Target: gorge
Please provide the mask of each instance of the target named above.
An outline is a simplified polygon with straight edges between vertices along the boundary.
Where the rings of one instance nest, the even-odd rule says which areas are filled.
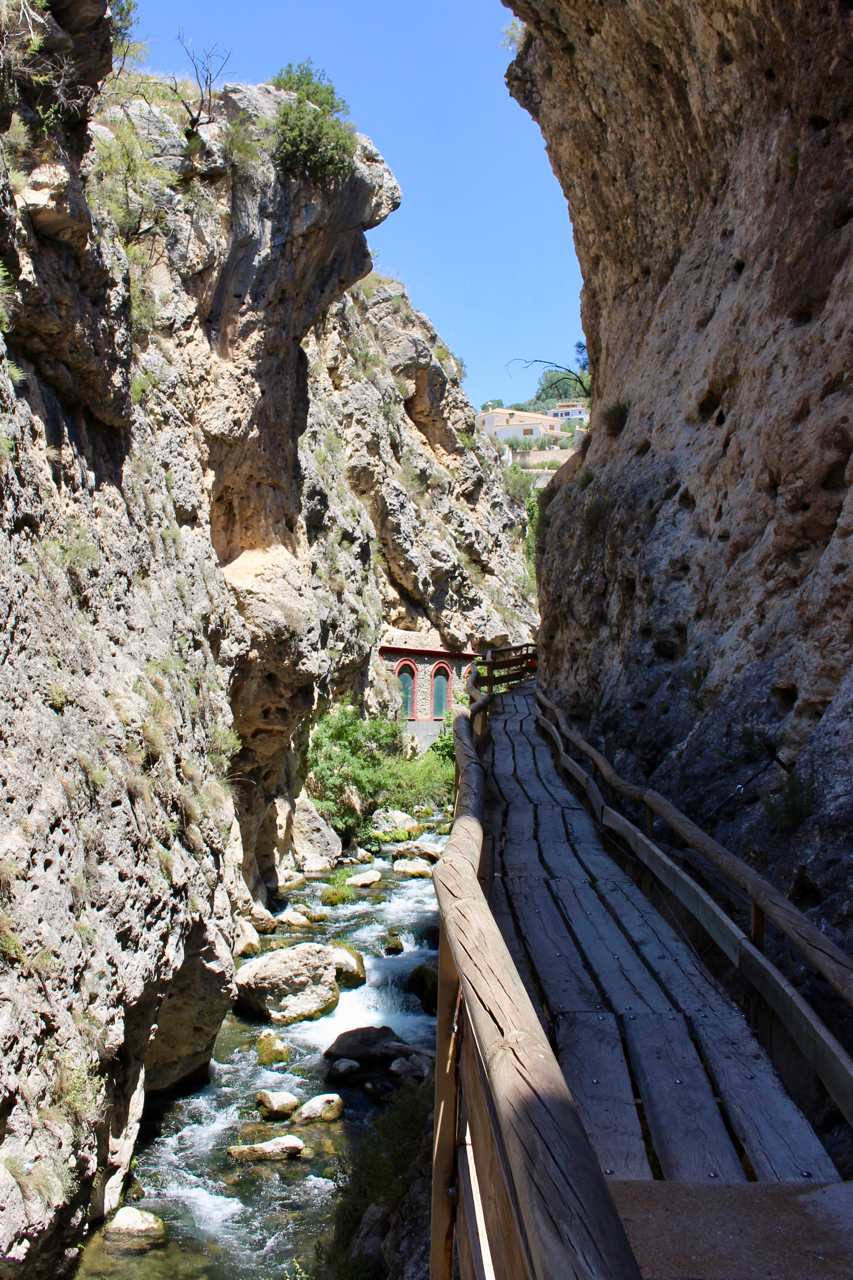
[[[534,521],[463,391],[460,363],[399,280],[375,270],[365,235],[398,209],[401,188],[371,140],[355,134],[351,166],[331,182],[282,161],[281,110],[311,101],[277,84],[219,84],[197,121],[168,81],[115,58],[107,0],[24,5],[9,19],[0,106],[0,454],[3,659],[0,669],[0,1278],[72,1275],[83,1242],[123,1201],[149,1096],[141,1179],[159,1174],[199,1115],[201,1190],[236,1197],[224,1138],[242,1134],[255,1090],[274,1086],[253,1057],[261,1023],[238,1007],[235,960],[305,942],[349,941],[366,953],[369,980],[321,1024],[297,1024],[288,1088],[320,1091],[328,1027],[398,1019],[425,1051],[434,1025],[405,984],[415,962],[436,960],[435,916],[429,883],[392,864],[418,852],[391,827],[341,850],[309,802],[311,732],[350,697],[364,718],[396,717],[401,695],[378,650],[390,641],[457,653],[538,639],[539,685],[626,779],[653,787],[779,888],[843,949],[853,942],[851,882],[850,418],[851,10],[844,2],[678,0],[617,6],[597,0],[511,0],[522,29],[506,83],[540,127],[568,205],[583,279],[582,312],[592,376],[590,432],[540,492]],[[311,1241],[327,1229],[338,1151],[319,1154],[283,1211],[264,1174],[254,1180],[236,1249],[248,1249],[258,1204],[276,1268],[309,1258]],[[377,1275],[412,1280],[425,1274],[424,1152],[413,1149],[412,1195],[397,1214],[370,1203],[352,1232]],[[321,903],[374,855],[378,878],[331,908]],[[161,1263],[205,1276],[209,1254],[182,1257],[193,1228]],[[310,865],[303,853],[310,823],[335,853]],[[809,995],[815,974],[791,962],[787,976]],[[428,844],[450,815],[424,807]],[[319,913],[309,926],[281,914],[295,905]],[[94,1251],[80,1274],[101,1275]],[[217,1276],[239,1271],[224,1253]]]

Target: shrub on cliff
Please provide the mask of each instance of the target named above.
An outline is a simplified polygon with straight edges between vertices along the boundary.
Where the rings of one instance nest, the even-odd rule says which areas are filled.
[[[316,805],[345,842],[352,841],[365,819],[382,803],[405,810],[429,802],[444,804],[453,795],[454,763],[433,751],[408,759],[404,755],[404,723],[382,716],[362,718],[352,702],[348,701],[321,717],[312,735],[308,758],[309,774],[306,786]]]
[[[295,68],[290,64],[272,79],[274,87],[294,93],[297,97],[284,103],[279,107],[274,123],[275,141],[273,150],[277,162],[284,172],[301,174],[320,187],[329,187],[353,173],[357,142],[353,126],[345,119],[349,109],[324,73],[315,69],[309,59]]]

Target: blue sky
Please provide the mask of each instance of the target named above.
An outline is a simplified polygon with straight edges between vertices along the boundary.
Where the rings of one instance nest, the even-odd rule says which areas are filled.
[[[503,77],[511,55],[502,45],[502,31],[513,15],[495,0],[273,0],[236,4],[231,0],[139,0],[138,34],[149,40],[151,68],[163,71],[186,71],[186,59],[175,40],[179,27],[195,50],[214,43],[232,52],[225,79],[262,82],[286,64],[309,58],[330,76],[360,129],[371,137],[394,171],[404,193],[401,208],[368,236],[378,270],[399,276],[409,288],[415,306],[428,314],[450,348],[467,364],[466,392],[477,407],[486,399],[523,400],[534,392],[538,372],[507,364],[516,357],[543,358],[571,364],[575,342],[583,337],[579,316],[580,275],[574,252],[566,202],[552,172],[538,127],[509,96]]]

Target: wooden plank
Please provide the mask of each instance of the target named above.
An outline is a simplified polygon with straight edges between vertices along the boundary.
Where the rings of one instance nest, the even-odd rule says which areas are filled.
[[[787,1093],[770,1060],[750,1030],[745,1018],[725,993],[719,990],[704,967],[634,885],[609,884],[600,886],[599,893],[627,931],[644,960],[653,969],[676,1008],[687,1015],[688,1024],[699,1045],[703,1060],[733,1129],[742,1144],[759,1180],[836,1182],[839,1174],[812,1128]]]
[[[567,880],[555,879],[548,883],[586,963],[616,1013],[658,1012],[665,1013],[673,1010],[669,999],[651,975],[592,888],[572,886]]]
[[[430,1280],[451,1280],[453,1273],[453,1254],[454,1234],[452,1189],[455,1178],[455,1147],[458,1113],[458,1041],[454,1034],[459,988],[459,980],[444,928],[440,927],[437,1010],[434,1127],[432,1169],[430,1259]]]
[[[535,986],[528,962],[517,934],[502,877],[496,876],[493,882],[489,903],[490,907],[518,974],[540,1023],[547,1033],[548,1021],[543,1009],[541,1000]]]
[[[494,754],[494,770],[502,785],[504,777],[514,777],[516,769],[513,748],[513,737],[505,721],[493,720],[492,725],[492,735]]]
[[[457,1151],[457,1165],[459,1177],[460,1195],[457,1208],[456,1245],[461,1280],[495,1280],[495,1271],[492,1263],[476,1166],[474,1159],[469,1126],[464,1101],[460,1109],[460,1136]]]
[[[531,746],[523,736],[519,735],[513,742],[516,776],[532,803],[554,803],[554,796],[544,785],[537,771],[535,758]]]
[[[849,1123],[853,1126],[853,1060],[795,989],[771,963],[745,938],[741,944],[739,968],[785,1025],[800,1049]]]
[[[737,965],[740,943],[745,935],[701,887],[629,822],[608,807],[603,814],[603,825],[623,836],[633,851],[662,883],[687,907],[732,962]]]
[[[588,776],[584,785],[585,791],[595,814],[597,820],[601,820],[602,813],[605,807],[603,798],[595,782]]]
[[[652,1178],[616,1019],[609,1012],[564,1014],[557,1019],[556,1042],[559,1062],[605,1176],[629,1180],[640,1180]]]
[[[624,1018],[623,1025],[631,1064],[639,1089],[656,1154],[667,1180],[691,1182],[746,1182],[746,1176],[725,1128],[709,1082],[690,1038],[682,1014],[639,1014]]]
[[[548,745],[540,740],[533,745],[533,753],[536,766],[540,778],[554,799],[555,803],[577,809],[581,808],[580,802],[560,776],[553,762]]]
[[[518,920],[522,937],[540,988],[544,993],[552,1015],[570,1012],[596,1012],[604,1010],[604,1003],[586,969],[562,917],[543,884],[522,878],[513,877],[505,880],[505,887],[515,915]]]
[[[534,833],[535,812],[533,806],[526,802],[525,804],[514,803],[509,806],[507,813],[502,858],[503,874],[528,875],[541,878],[543,870]]]
[[[509,1163],[485,1095],[481,1071],[476,1059],[477,1051],[470,1030],[466,1026],[462,1045],[460,1067],[462,1090],[465,1101],[472,1152],[481,1190],[483,1219],[488,1250],[495,1269],[496,1280],[535,1280],[530,1261],[523,1223],[515,1198]]]
[[[484,784],[481,766],[472,745],[468,718],[460,711],[454,723],[457,761],[460,767],[457,815],[444,855],[434,869],[433,882],[444,927],[460,979],[465,1006],[488,1077],[491,1096],[537,1278],[558,1277],[567,1280],[641,1280],[641,1274],[556,1059],[531,1006],[479,886],[476,873],[481,848]]]
[[[676,834],[704,857],[716,868],[747,893],[751,901],[755,902],[788,938],[795,942],[806,957],[849,1003],[853,1006],[853,961],[809,920],[774,886],[733,855],[654,790],[638,787],[623,780],[605,758],[569,727],[562,712],[538,691],[537,700],[555,716],[564,741],[571,743],[596,763],[608,785],[634,802],[644,804],[665,821]]]
[[[575,885],[590,883],[589,874],[577,859],[568,842],[561,808],[554,806],[538,805],[537,810],[537,837],[540,854],[540,859],[549,875],[566,879]]]

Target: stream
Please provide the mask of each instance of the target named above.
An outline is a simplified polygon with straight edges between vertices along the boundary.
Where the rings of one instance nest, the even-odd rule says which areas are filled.
[[[311,1265],[316,1241],[328,1231],[334,1212],[340,1165],[380,1104],[357,1085],[326,1085],[323,1052],[342,1031],[370,1025],[389,1025],[406,1042],[434,1047],[435,1021],[404,988],[412,968],[437,957],[438,913],[431,879],[410,879],[393,873],[393,846],[385,846],[372,865],[383,874],[380,884],[356,892],[355,901],[321,908],[319,895],[330,875],[309,876],[307,886],[290,894],[288,899],[327,912],[327,920],[307,928],[280,927],[261,939],[262,949],[301,942],[346,942],[364,955],[367,982],[359,988],[341,991],[338,1007],[323,1018],[274,1029],[291,1047],[290,1062],[269,1069],[258,1064],[254,1043],[269,1024],[228,1014],[216,1040],[208,1083],[191,1094],[147,1103],[132,1167],[145,1195],[135,1206],[162,1217],[168,1236],[166,1243],[129,1245],[96,1230],[87,1241],[74,1280],[285,1280]],[[285,1123],[262,1123],[254,1103],[259,1089],[287,1089],[303,1100],[331,1088],[339,1092],[346,1106],[341,1120],[297,1129],[310,1151],[297,1160],[243,1163],[227,1155],[229,1145],[266,1140],[290,1129]],[[394,935],[404,944],[402,954],[387,956],[384,949]],[[428,838],[442,845],[447,839],[429,832]],[[437,813],[427,829],[447,819]],[[352,874],[365,870],[364,864],[352,867]]]

